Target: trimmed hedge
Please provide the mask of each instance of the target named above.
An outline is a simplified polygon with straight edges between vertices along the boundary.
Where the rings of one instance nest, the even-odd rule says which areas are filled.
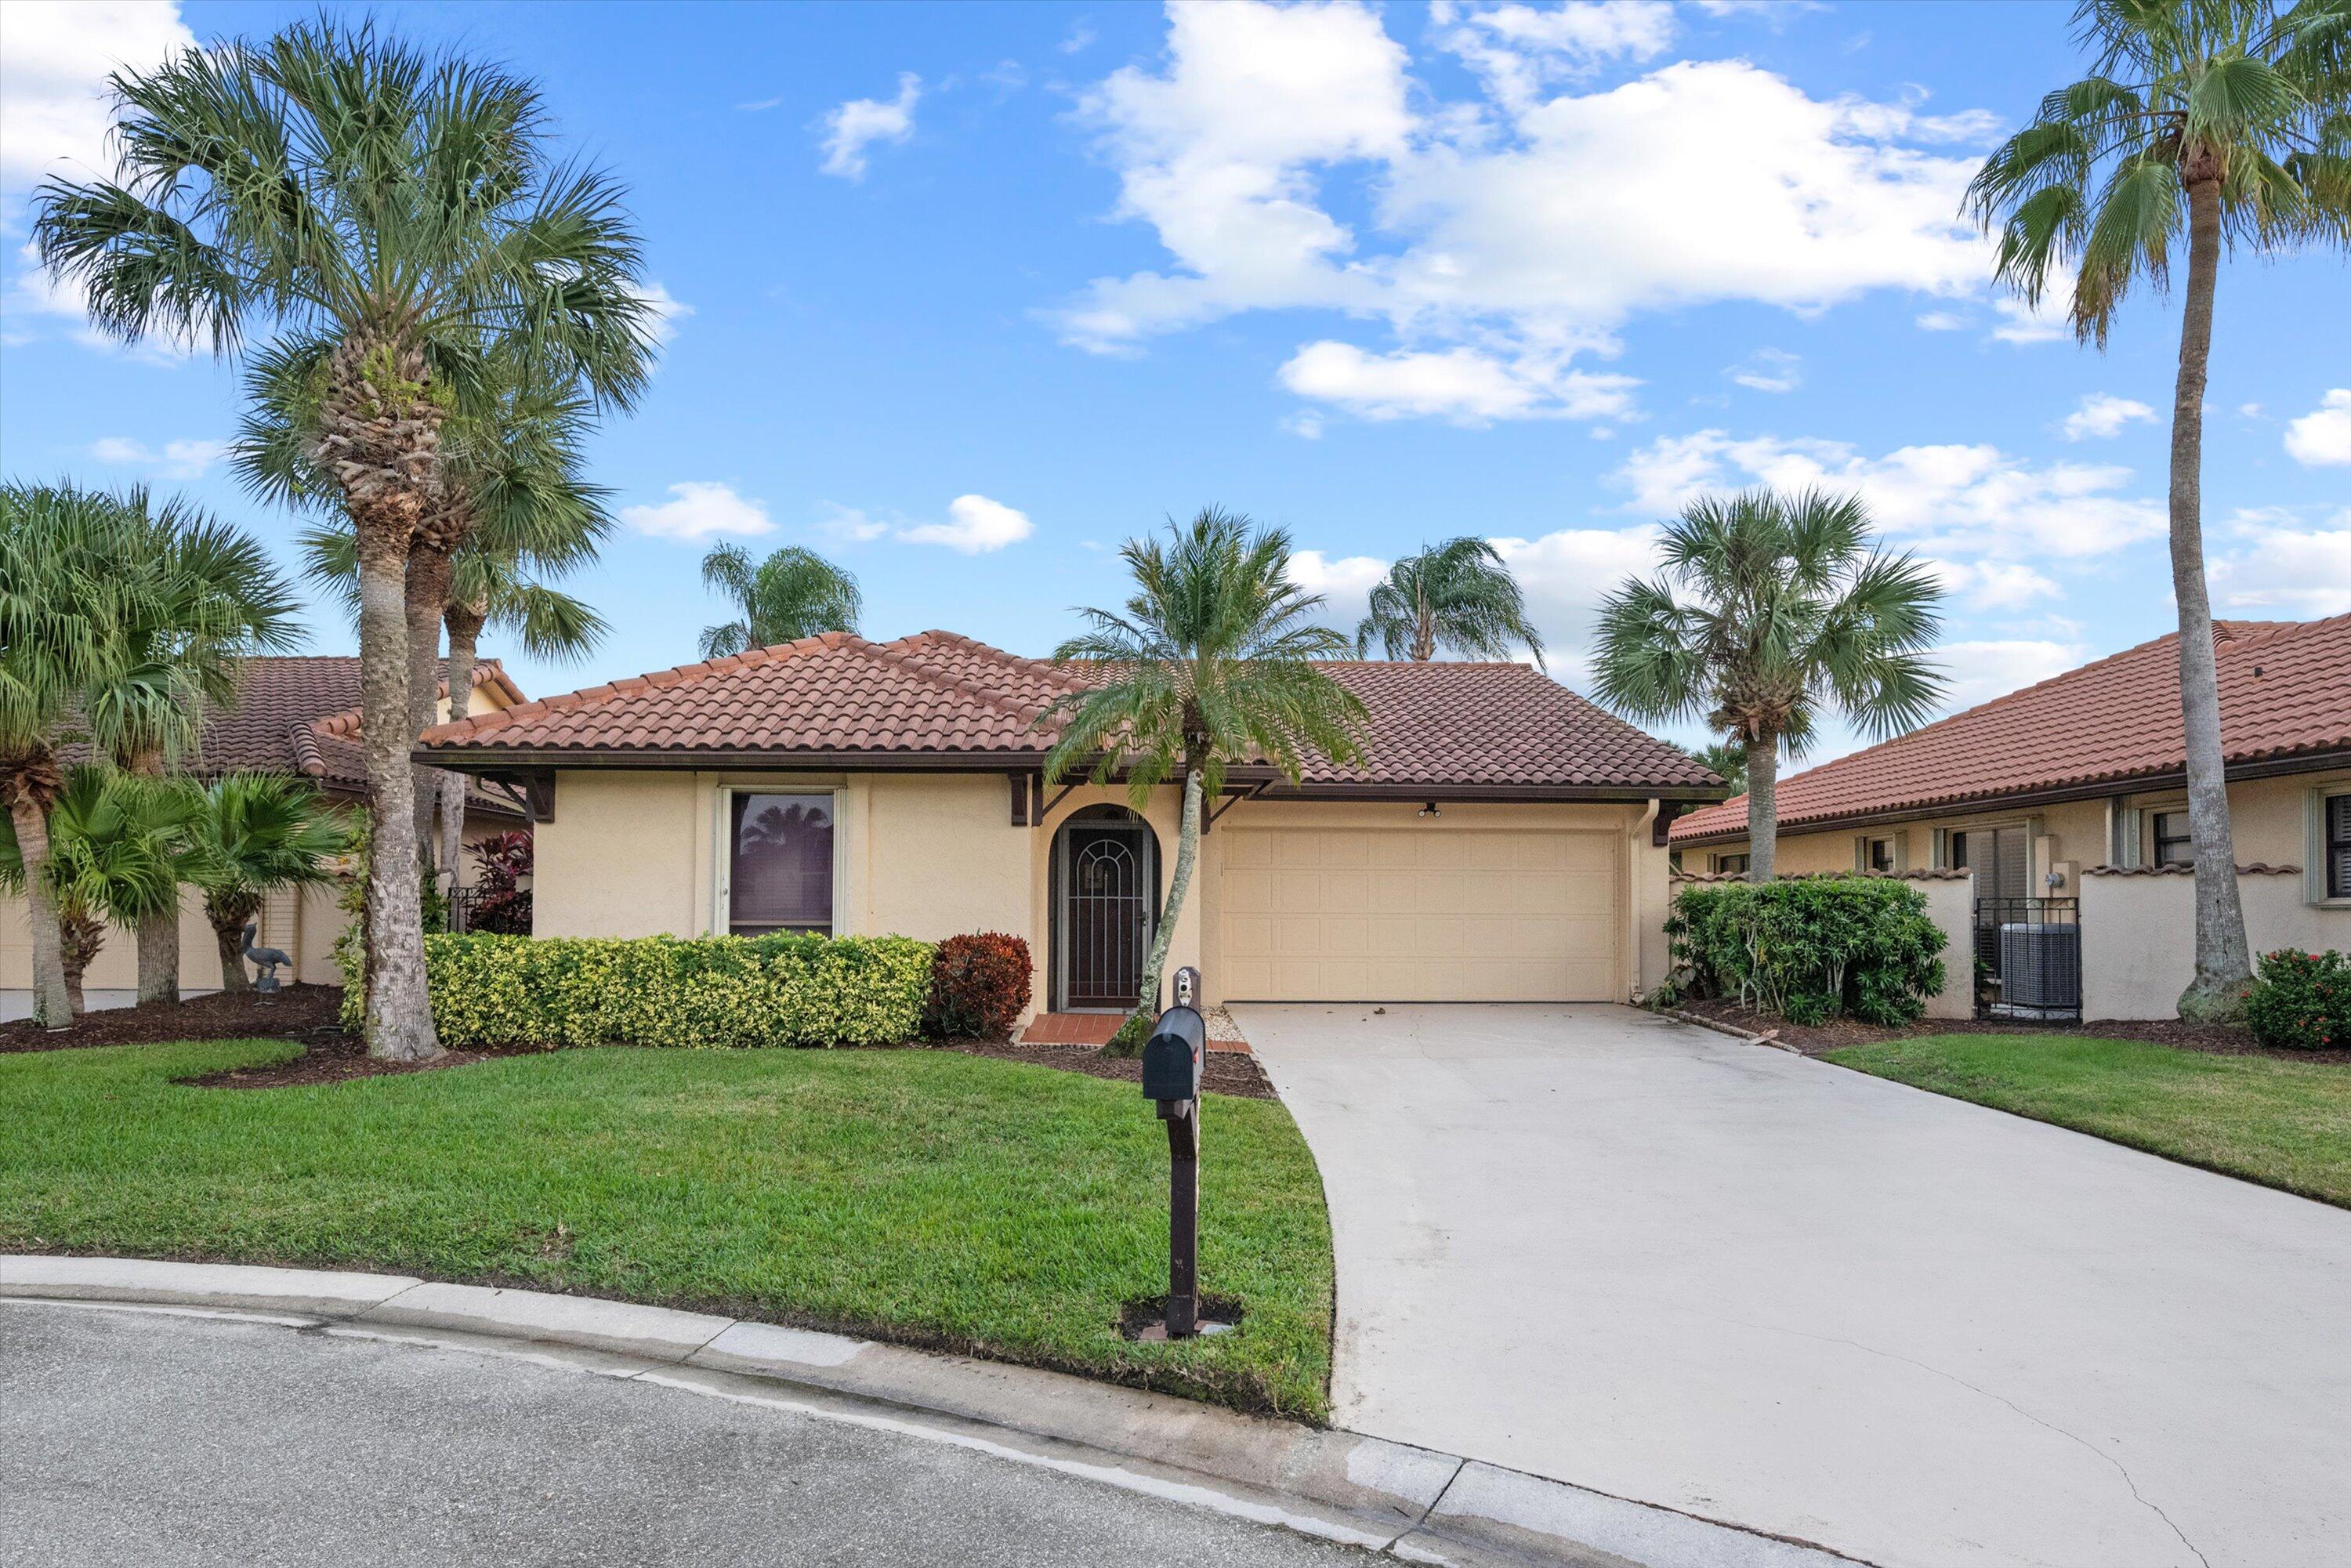
[[[2273,1049],[2324,1050],[2351,1047],[2351,960],[2338,951],[2310,952],[2283,948],[2261,957],[2257,977],[2246,998],[2246,1019],[2259,1042]]]
[[[902,1043],[917,1036],[933,981],[934,946],[908,938],[778,935],[752,937],[538,938],[485,934],[431,935],[425,938],[428,982],[439,1038],[448,1046],[577,1046],[615,1044],[674,1047],[813,1047]]]
[[[1029,944],[1018,936],[992,932],[951,936],[938,944],[930,996],[924,1021],[925,1034],[937,1040],[1006,1040],[1030,1000],[1033,969]]]
[[[1669,1005],[1677,995],[1729,998],[1801,1025],[1813,1025],[1843,1013],[1881,1026],[1907,1024],[1924,1015],[1925,999],[1943,988],[1945,934],[1926,913],[1925,895],[1909,883],[1884,877],[1833,876],[1759,883],[1734,883],[1688,886],[1677,895],[1665,928],[1671,938],[1676,972],[1659,998]]]

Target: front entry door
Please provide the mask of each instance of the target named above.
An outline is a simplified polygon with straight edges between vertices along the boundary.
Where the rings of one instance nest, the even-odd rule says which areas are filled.
[[[1079,1009],[1125,1009],[1134,1005],[1153,936],[1154,905],[1149,830],[1139,822],[1072,823],[1062,833],[1061,957],[1063,969],[1062,1007]]]

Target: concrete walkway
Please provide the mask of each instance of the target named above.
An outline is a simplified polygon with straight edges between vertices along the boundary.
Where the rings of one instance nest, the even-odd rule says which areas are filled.
[[[2318,1568],[2351,1559],[2351,1214],[2084,1136],[1620,1008],[1250,1006],[1234,1010],[1318,1156],[1333,1216],[1340,1298],[1333,1417],[1340,1426],[1822,1544],[1876,1563],[1938,1568],[2053,1563],[2074,1568]]]

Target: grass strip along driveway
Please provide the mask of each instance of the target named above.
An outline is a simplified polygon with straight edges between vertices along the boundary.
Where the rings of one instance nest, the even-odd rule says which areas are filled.
[[[1326,1416],[1332,1272],[1327,1218],[1312,1156],[1279,1103],[1212,1096],[1204,1113],[1201,1288],[1244,1304],[1239,1332],[1167,1345],[1129,1343],[1116,1330],[1122,1302],[1165,1291],[1165,1134],[1133,1085],[948,1051],[571,1050],[330,1085],[248,1090],[189,1087],[173,1080],[293,1057],[295,1042],[245,1040],[0,1055],[0,1249],[357,1268],[580,1292],[828,1327],[1070,1370],[1313,1420]]]
[[[1923,1036],[1833,1050],[1826,1059],[1872,1074],[2069,1127],[2165,1156],[2351,1207],[2351,1070],[2337,1064],[2193,1051],[2140,1040],[2073,1036],[2000,1034]]]

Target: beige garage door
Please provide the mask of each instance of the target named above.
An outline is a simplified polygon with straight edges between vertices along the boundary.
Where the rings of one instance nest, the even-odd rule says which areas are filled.
[[[1237,1000],[1557,1001],[1619,999],[1617,950],[1623,926],[1619,889],[1623,839],[1614,833],[1430,827],[1388,829],[1233,829],[1221,834],[1221,994]]]

